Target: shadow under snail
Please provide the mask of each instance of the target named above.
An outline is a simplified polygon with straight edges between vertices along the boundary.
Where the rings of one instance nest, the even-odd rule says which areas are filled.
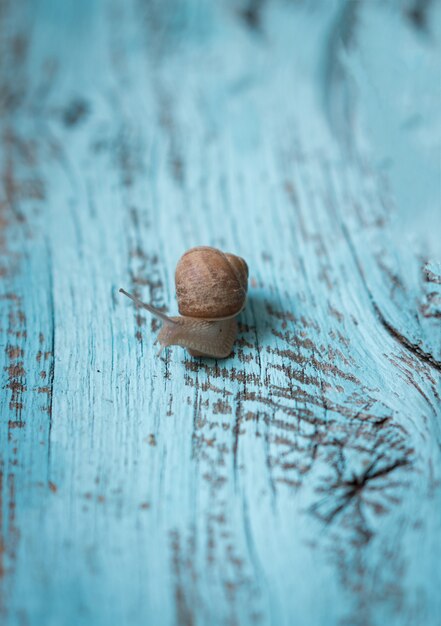
[[[223,358],[230,356],[237,333],[237,316],[243,309],[246,303],[248,276],[248,265],[242,258],[211,247],[201,246],[190,249],[184,253],[177,264],[175,276],[176,292],[180,316],[170,317],[151,305],[142,302],[134,296],[121,289],[119,291],[134,301],[137,306],[144,308],[162,321],[163,325],[157,338],[162,348],[173,345],[177,345],[186,348],[191,356]]]

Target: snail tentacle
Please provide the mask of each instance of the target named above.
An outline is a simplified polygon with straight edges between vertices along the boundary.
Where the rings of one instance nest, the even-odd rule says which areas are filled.
[[[174,320],[158,309],[149,304],[144,303],[134,295],[128,293],[124,289],[120,288],[119,292],[125,295],[129,298],[138,306],[147,310],[156,317],[160,318],[162,321],[167,322],[174,324],[176,323]]]

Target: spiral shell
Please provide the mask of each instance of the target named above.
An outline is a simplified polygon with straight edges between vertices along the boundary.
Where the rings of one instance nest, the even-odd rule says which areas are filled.
[[[200,318],[207,320],[219,320],[235,316],[244,308],[247,294],[248,272],[248,267],[244,259],[233,254],[225,253],[213,247],[200,246],[190,249],[182,256],[177,265],[175,277],[177,301],[180,314],[187,317]]]

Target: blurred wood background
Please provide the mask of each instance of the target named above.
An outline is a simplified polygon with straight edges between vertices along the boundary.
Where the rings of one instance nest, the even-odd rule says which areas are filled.
[[[441,5],[436,0],[267,0],[0,0],[0,622],[6,626],[272,625],[277,626],[438,626],[441,622],[441,385],[441,209],[440,170],[441,100]],[[242,255],[250,263],[250,294],[233,357],[220,362],[191,359],[180,347],[156,356],[157,323],[117,293],[121,286],[155,305],[175,313],[174,268],[179,257],[188,247],[204,244]]]

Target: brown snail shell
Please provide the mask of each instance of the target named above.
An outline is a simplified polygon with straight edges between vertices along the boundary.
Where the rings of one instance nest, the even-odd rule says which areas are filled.
[[[246,302],[248,275],[248,266],[242,258],[228,253],[224,253],[216,248],[202,246],[190,249],[182,256],[177,265],[175,276],[176,292],[178,303],[178,308],[181,315],[209,320],[223,319],[237,315],[243,308]]]
[[[248,275],[248,266],[242,258],[228,253],[224,253],[216,248],[201,246],[189,250],[182,256],[177,265],[175,277],[178,306],[181,316],[169,317],[154,307],[143,303],[135,297],[120,289],[125,295],[163,321],[163,325],[157,339],[162,347],[178,345],[187,349],[192,356],[202,356],[218,358],[225,358],[231,353],[237,332],[237,315],[244,307],[246,302]]]

